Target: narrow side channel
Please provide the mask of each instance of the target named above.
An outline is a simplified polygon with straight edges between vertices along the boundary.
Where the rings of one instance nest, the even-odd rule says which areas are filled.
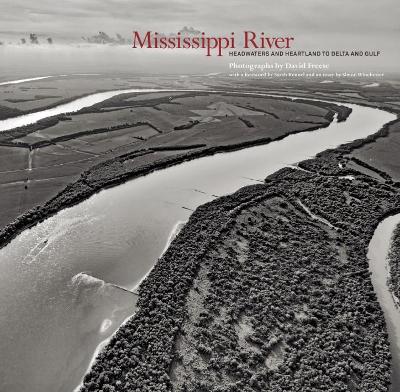
[[[384,219],[377,227],[369,245],[368,254],[369,264],[372,275],[372,282],[385,317],[389,338],[392,357],[392,374],[390,391],[395,392],[399,390],[400,386],[400,310],[396,307],[391,293],[387,284],[389,270],[387,257],[389,253],[393,231],[400,222],[400,214],[396,214]]]

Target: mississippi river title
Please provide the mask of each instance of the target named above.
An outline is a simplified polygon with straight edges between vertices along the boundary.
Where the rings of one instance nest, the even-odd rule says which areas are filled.
[[[236,39],[234,31],[228,36],[208,36],[203,32],[195,36],[191,36],[185,35],[179,32],[177,34],[168,36],[155,32],[149,31],[142,33],[134,30],[132,48],[179,49],[203,49],[207,56],[212,56],[213,53],[221,57],[226,49],[236,49]],[[281,49],[290,49],[294,41],[294,37],[274,36],[267,36],[264,32],[258,33],[251,31],[244,31],[242,36],[241,43],[243,49],[264,49],[268,50]]]

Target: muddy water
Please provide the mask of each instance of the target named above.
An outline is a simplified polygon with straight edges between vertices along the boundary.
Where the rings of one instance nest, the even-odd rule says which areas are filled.
[[[384,313],[390,341],[390,345],[392,357],[392,378],[391,392],[396,392],[400,390],[400,308],[396,307],[394,300],[388,288],[387,281],[389,268],[387,258],[389,252],[392,234],[398,223],[400,223],[400,214],[385,218],[378,226],[370,243],[368,254],[370,269],[372,272],[372,282],[379,301]]]
[[[147,175],[111,189],[106,190],[22,233],[0,252],[0,353],[6,353],[0,360],[0,390],[17,392],[72,391],[79,382],[100,342],[107,338],[119,323],[134,312],[134,295],[105,284],[109,282],[132,290],[148,272],[164,249],[178,221],[186,221],[194,208],[220,195],[231,193],[243,186],[254,183],[281,168],[313,156],[319,152],[346,142],[365,137],[375,132],[385,123],[394,119],[393,115],[380,110],[348,104],[354,111],[345,123],[333,123],[325,129],[293,135],[280,141],[239,151],[202,158]],[[100,279],[101,285],[92,284],[90,276]],[[104,287],[109,287],[113,294],[111,299]]]

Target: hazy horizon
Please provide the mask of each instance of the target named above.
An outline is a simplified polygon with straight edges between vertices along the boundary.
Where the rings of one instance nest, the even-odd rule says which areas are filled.
[[[234,0],[226,4],[208,0],[196,2],[173,0],[166,3],[161,0],[140,0],[133,2],[122,0],[67,0],[62,3],[46,0],[36,3],[25,0],[3,0],[0,18],[0,38],[6,45],[0,46],[0,71],[4,73],[20,69],[22,75],[30,69],[34,74],[53,66],[62,73],[71,69],[84,72],[97,72],[115,66],[116,70],[127,72],[131,67],[138,72],[168,73],[172,71],[179,73],[213,72],[227,72],[227,63],[234,60],[256,63],[279,60],[285,62],[311,61],[319,63],[329,62],[332,68],[351,71],[380,72],[397,72],[400,53],[398,46],[400,9],[394,0],[372,1],[341,0],[323,3],[319,0],[303,0],[300,5],[295,0],[245,1]],[[130,40],[133,30],[169,33],[178,31],[184,26],[191,26],[206,33],[228,34],[232,31],[239,33],[245,30],[264,32],[269,35],[295,36],[294,50],[361,50],[382,51],[379,57],[347,58],[343,57],[315,58],[285,58],[275,59],[262,57],[238,58],[206,58],[202,52],[189,53],[165,51],[148,53],[131,49],[128,44],[122,49],[104,49],[86,46],[79,51],[64,44],[85,44],[81,37],[93,36],[101,30],[114,37],[117,33]],[[29,33],[34,33],[41,37],[41,49],[35,48],[22,55],[20,48],[13,50],[7,49],[8,43],[17,44],[21,38],[28,38]],[[45,40],[47,36],[52,37],[54,42],[51,49]],[[19,60],[27,64],[16,64]]]

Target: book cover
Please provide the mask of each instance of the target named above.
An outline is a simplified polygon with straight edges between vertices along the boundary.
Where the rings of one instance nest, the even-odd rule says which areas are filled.
[[[55,1],[0,0],[0,392],[395,392],[400,390],[400,146],[399,8],[395,1],[265,1],[109,0]]]

